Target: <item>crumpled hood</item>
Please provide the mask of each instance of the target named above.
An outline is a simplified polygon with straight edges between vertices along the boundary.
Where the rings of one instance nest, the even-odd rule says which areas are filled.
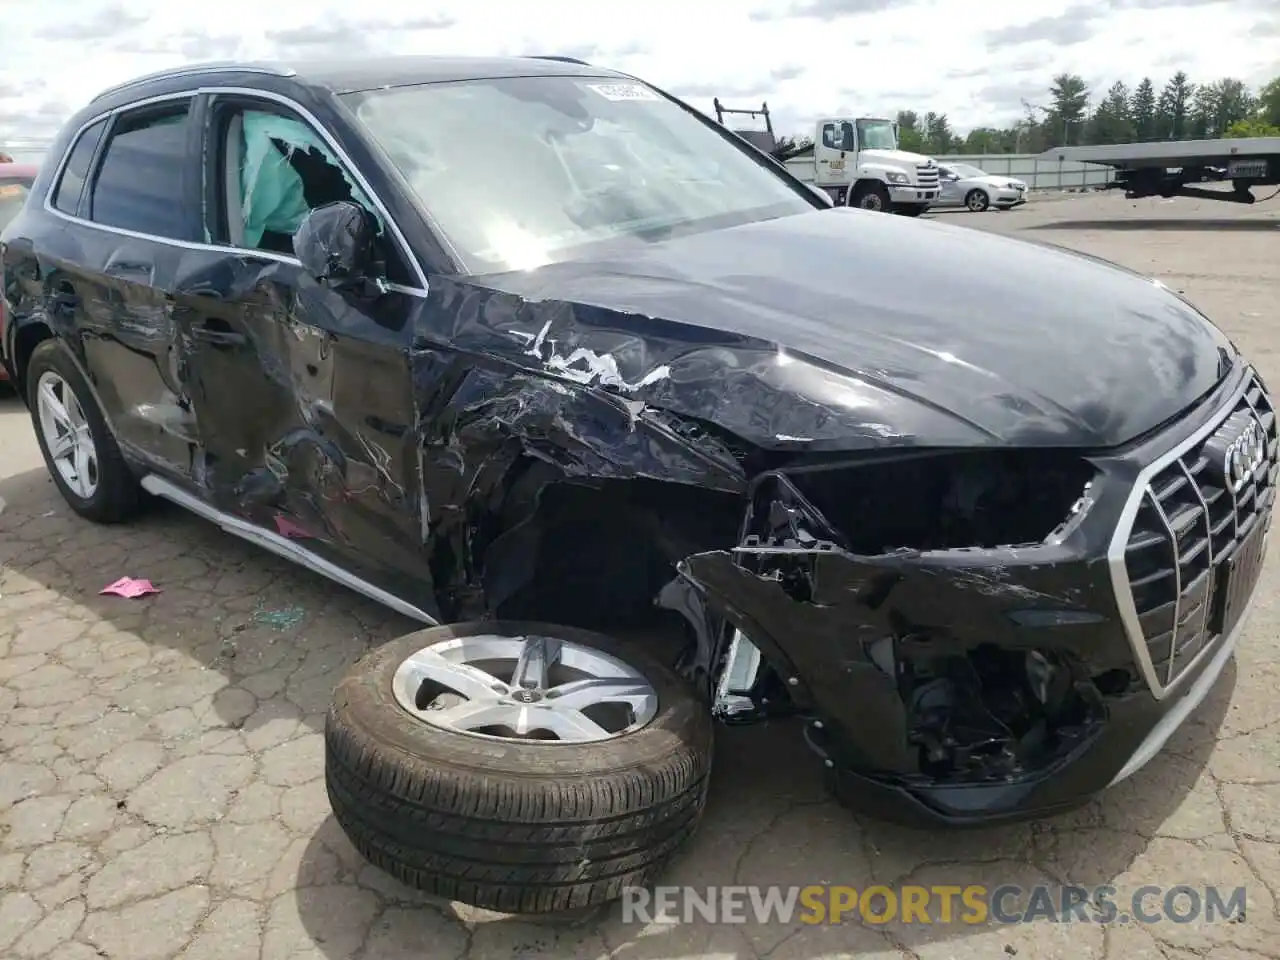
[[[1222,381],[1236,354],[1228,339],[1184,300],[1156,282],[1087,255],[971,229],[838,207],[628,249],[624,255],[549,265],[535,270],[472,278],[463,282],[516,295],[534,310],[501,334],[522,341],[527,364],[562,373],[584,356],[637,398],[682,409],[765,440],[788,440],[789,423],[804,421],[807,439],[840,440],[841,431],[863,438],[946,445],[1006,444],[1098,448],[1122,444],[1176,416]],[[746,390],[746,378],[772,392]]]

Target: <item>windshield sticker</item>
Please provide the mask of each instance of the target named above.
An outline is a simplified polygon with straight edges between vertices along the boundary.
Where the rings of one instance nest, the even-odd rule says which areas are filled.
[[[588,88],[611,101],[657,101],[661,99],[658,95],[642,85],[631,83],[608,83],[606,84],[587,84]]]

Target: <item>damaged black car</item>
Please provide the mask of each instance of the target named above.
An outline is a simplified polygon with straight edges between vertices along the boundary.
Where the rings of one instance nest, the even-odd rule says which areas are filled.
[[[789,716],[843,801],[876,815],[941,827],[991,823],[1067,810],[1142,767],[1205,696],[1232,655],[1257,586],[1275,499],[1278,431],[1271,399],[1257,372],[1213,323],[1162,284],[1067,250],[827,204],[775,162],[678,100],[635,78],[561,58],[463,59],[413,57],[294,65],[226,64],[172,70],[107,90],[70,120],[3,242],[3,365],[24,394],[51,475],[71,508],[92,521],[123,522],[159,496],[425,624],[369,653],[338,686],[326,727],[327,792],[339,822],[369,860],[421,890],[508,912],[550,911],[605,901],[655,878],[700,821],[711,768],[714,720],[744,725]]]

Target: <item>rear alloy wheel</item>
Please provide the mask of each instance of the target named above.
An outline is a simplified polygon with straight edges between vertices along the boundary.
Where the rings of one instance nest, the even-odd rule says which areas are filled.
[[[644,653],[607,636],[562,626],[489,621],[429,628],[385,644],[354,665],[337,687],[325,729],[327,790],[336,819],[364,857],[402,882],[434,895],[508,913],[544,913],[600,904],[620,897],[625,887],[650,884],[694,831],[704,810],[712,752],[710,714],[676,674]]]
[[[987,210],[990,205],[990,197],[984,190],[976,188],[968,192],[965,198],[965,205],[970,211],[977,212],[982,212]]]
[[[136,514],[142,501],[142,490],[122,455],[82,375],[58,341],[50,338],[39,345],[33,353],[24,377],[28,390],[28,401],[39,444],[48,469],[64,499],[79,515],[101,523],[121,522]]]

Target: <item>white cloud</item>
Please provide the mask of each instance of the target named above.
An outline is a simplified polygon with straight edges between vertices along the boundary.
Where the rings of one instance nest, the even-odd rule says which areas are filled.
[[[835,113],[890,115],[900,109],[945,111],[956,128],[1008,123],[1020,116],[1019,98],[1045,103],[1050,76],[1060,71],[1080,72],[1099,94],[1115,79],[1133,83],[1150,74],[1158,85],[1177,67],[1202,82],[1233,75],[1256,85],[1280,73],[1280,52],[1263,38],[1276,19],[1274,0],[1035,0],[996,6],[949,0],[639,0],[625,4],[567,0],[361,0],[218,0],[214,3],[175,3],[170,0],[58,0],[27,16],[5,16],[5,55],[0,64],[0,140],[22,135],[48,136],[59,120],[109,83],[194,59],[281,58],[410,52],[469,55],[573,52],[595,63],[635,73],[710,112],[715,93],[730,106],[750,107],[767,100],[783,132],[805,132],[816,116]]]

